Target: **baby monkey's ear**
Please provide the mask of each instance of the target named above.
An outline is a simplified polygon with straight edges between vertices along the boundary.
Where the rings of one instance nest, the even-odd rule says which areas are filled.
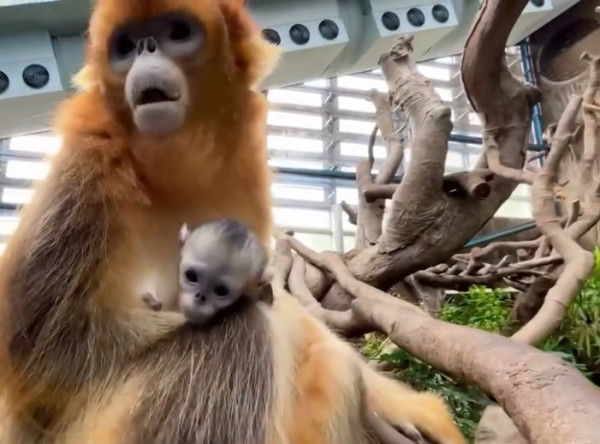
[[[188,238],[190,234],[190,231],[187,224],[184,223],[181,228],[180,230],[179,239],[181,244],[185,243]]]
[[[254,301],[260,301],[270,306],[273,302],[274,297],[271,284],[272,276],[272,271],[271,267],[266,267],[262,274],[247,283],[243,290],[244,295]]]
[[[273,305],[273,301],[274,297],[271,283],[273,276],[274,272],[273,268],[269,263],[265,268],[259,282],[258,288],[259,292],[258,300],[263,302],[270,306]]]
[[[274,301],[272,286],[270,282],[263,284],[260,290],[259,296],[258,300],[270,306],[272,306]]]

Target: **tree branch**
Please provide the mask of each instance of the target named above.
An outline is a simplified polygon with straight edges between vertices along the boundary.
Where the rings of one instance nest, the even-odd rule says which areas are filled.
[[[553,356],[507,338],[466,327],[449,324],[430,317],[419,316],[394,304],[368,298],[360,297],[353,302],[353,308],[382,332],[390,336],[393,342],[415,356],[458,379],[474,383],[495,397],[506,410],[522,434],[531,442],[549,444],[575,443],[580,444],[597,444],[600,440],[600,428],[592,426],[600,421],[600,392],[578,372],[565,362]]]
[[[363,249],[348,261],[351,273],[362,281],[383,289],[389,288],[401,279],[417,271],[448,260],[492,217],[503,202],[509,198],[516,186],[515,182],[496,176],[489,182],[491,193],[485,200],[471,199],[456,199],[444,193],[442,185],[448,137],[451,128],[448,112],[426,80],[414,72],[414,62],[411,57],[410,39],[401,38],[389,54],[382,56],[381,66],[395,101],[400,102],[408,115],[414,137],[411,143],[411,160],[404,179],[393,196],[387,225],[377,244]],[[478,112],[484,125],[485,138],[494,142],[500,154],[502,165],[522,170],[530,131],[532,106],[539,97],[535,88],[525,86],[511,75],[506,65],[504,49],[509,34],[528,0],[505,2],[498,0],[487,0],[480,10],[465,47],[462,66],[462,75],[466,93]],[[327,292],[329,288],[310,288],[316,294]],[[339,293],[335,285],[328,292]],[[478,169],[487,169],[485,162]]]
[[[561,226],[555,214],[553,184],[557,174],[561,159],[569,143],[574,121],[581,105],[581,98],[574,95],[569,102],[558,124],[551,150],[544,166],[535,179],[532,191],[534,208],[534,217],[541,231],[565,262],[564,268],[556,283],[549,291],[542,306],[538,312],[523,328],[513,335],[514,339],[535,345],[542,341],[557,328],[564,316],[566,309],[594,267],[594,258],[593,254],[582,249],[575,240],[566,233]]]
[[[357,212],[351,205],[344,201],[342,201],[340,205],[341,205],[342,210],[347,214],[349,222],[354,225],[358,224],[357,223]]]
[[[401,104],[409,117],[412,137],[411,144],[411,165],[394,195],[389,210],[389,222],[378,244],[378,250],[383,253],[389,253],[397,250],[412,242],[423,230],[432,225],[441,212],[439,208],[431,207],[431,202],[438,201],[444,173],[448,139],[452,126],[450,119],[450,109],[444,105],[424,77],[418,71],[412,56],[412,36],[399,38],[389,52],[381,56],[379,63],[393,95],[395,102]]]
[[[369,97],[376,109],[376,118],[377,126],[380,130],[383,137],[387,153],[386,158],[381,168],[374,181],[375,184],[387,184],[393,179],[402,163],[404,155],[404,147],[403,140],[399,132],[395,131],[391,116],[392,112],[390,104],[389,96],[374,89],[369,92]]]
[[[330,271],[343,289],[357,298],[352,304],[352,309],[370,325],[387,334],[399,346],[420,359],[459,379],[474,383],[493,395],[504,407],[526,438],[533,442],[541,442],[545,444],[562,444],[566,442],[576,442],[580,444],[595,444],[600,442],[600,429],[589,425],[600,422],[600,392],[579,373],[562,360],[528,346],[497,335],[436,320],[417,307],[388,295],[355,279],[348,270],[341,257],[334,253],[317,254],[293,239],[288,238],[292,248],[315,264]],[[574,409],[564,406],[582,406]]]
[[[530,171],[504,166],[501,162],[500,157],[500,153],[496,145],[488,147],[486,151],[486,158],[489,169],[495,174],[507,179],[515,181],[519,183],[529,184],[529,185],[533,184],[535,174]]]

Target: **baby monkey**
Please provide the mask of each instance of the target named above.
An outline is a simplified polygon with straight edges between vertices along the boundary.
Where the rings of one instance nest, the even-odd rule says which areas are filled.
[[[234,219],[224,218],[204,223],[190,230],[185,224],[182,228],[180,236],[181,246],[181,256],[179,270],[179,307],[182,313],[190,323],[202,326],[207,324],[221,314],[225,314],[230,310],[242,303],[261,301],[271,306],[273,298],[268,271],[268,258],[266,250],[252,232],[242,223]],[[142,299],[151,309],[161,310],[160,302],[151,294],[145,294]]]

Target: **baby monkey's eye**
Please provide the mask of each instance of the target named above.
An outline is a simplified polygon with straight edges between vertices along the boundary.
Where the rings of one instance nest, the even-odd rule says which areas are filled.
[[[198,272],[192,269],[187,269],[184,273],[184,275],[187,281],[191,283],[198,283],[199,281],[199,276]]]
[[[226,296],[229,294],[229,290],[226,286],[222,285],[217,285],[214,289],[215,294],[222,297]]]

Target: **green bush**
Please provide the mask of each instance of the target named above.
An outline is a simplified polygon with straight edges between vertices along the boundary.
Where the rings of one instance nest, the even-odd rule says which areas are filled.
[[[557,355],[571,364],[598,385],[600,381],[600,250],[595,250],[596,268],[568,309],[564,320],[559,329],[542,344],[541,349]],[[396,376],[419,390],[425,390],[440,393],[449,405],[458,424],[467,438],[471,441],[482,411],[489,402],[488,396],[480,390],[453,380],[400,349],[389,350],[389,340],[374,334],[367,341],[363,351],[368,358],[393,363]],[[502,289],[490,289],[474,285],[468,292],[452,296],[442,309],[440,319],[451,323],[473,327],[491,332],[500,333],[509,327],[509,317],[512,301],[509,293]]]

